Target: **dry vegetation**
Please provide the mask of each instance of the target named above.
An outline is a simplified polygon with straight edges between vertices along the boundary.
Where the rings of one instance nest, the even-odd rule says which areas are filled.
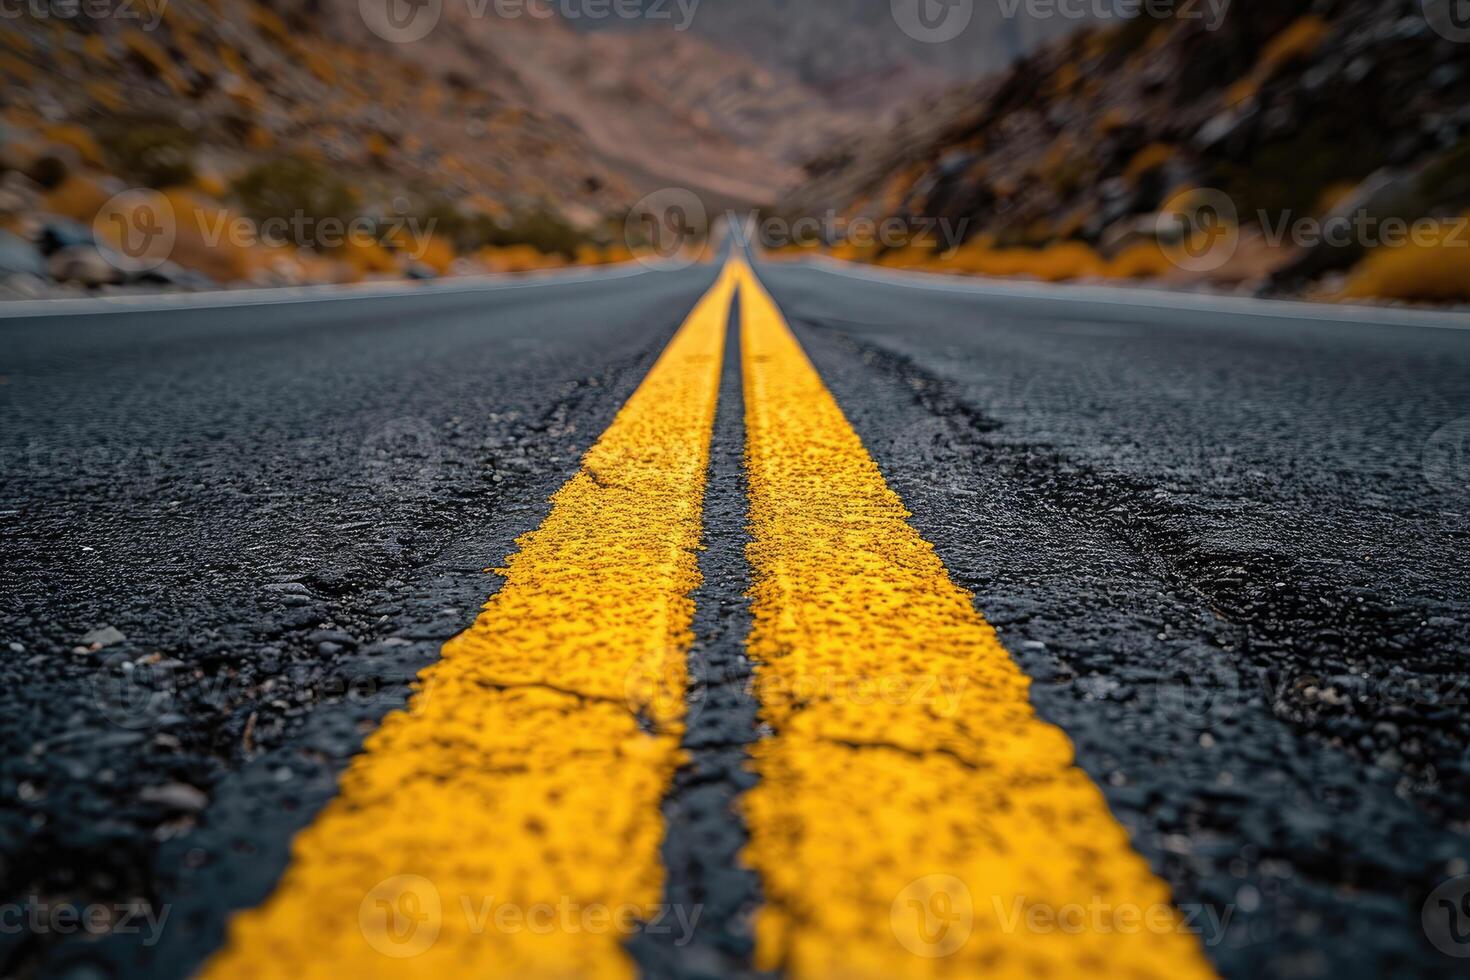
[[[837,235],[823,244],[840,257],[902,268],[1043,279],[1146,279],[1324,298],[1470,302],[1470,243],[1449,234],[1400,246],[1363,234],[1341,247],[1270,233],[1306,218],[1321,222],[1364,215],[1374,228],[1385,221],[1449,220],[1470,209],[1470,109],[1462,95],[1470,77],[1470,48],[1435,35],[1414,4],[1355,0],[1237,0],[1219,32],[1208,32],[1200,21],[1139,19],[1122,25],[1085,31],[1035,53],[1001,76],[955,91],[911,116],[886,139],[840,147],[808,164],[809,181],[782,204],[790,219],[837,210],[845,219],[898,220],[916,228],[938,219],[966,229],[959,247],[900,246],[855,248]],[[1207,229],[1170,220],[1206,190],[1221,192],[1236,212]],[[1224,229],[1238,245],[1216,263],[1175,263],[1176,251]]]
[[[273,5],[245,0],[170,2],[155,30],[127,18],[9,19],[0,38],[0,227],[12,252],[20,241],[38,245],[49,276],[95,287],[115,280],[114,271],[83,253],[97,210],[116,193],[135,186],[160,191],[174,211],[179,243],[154,279],[181,285],[282,284],[545,268],[563,263],[619,261],[622,217],[637,194],[595,155],[575,126],[529,107],[512,79],[489,67],[474,76],[432,73],[391,45],[329,29],[331,20],[288,1]],[[284,242],[209,230],[263,227],[269,218],[300,219]],[[373,230],[337,243],[317,232],[330,219]]]

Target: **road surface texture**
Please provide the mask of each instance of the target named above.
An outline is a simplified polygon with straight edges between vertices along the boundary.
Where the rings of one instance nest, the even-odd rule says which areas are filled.
[[[1099,289],[988,285],[822,265],[735,262],[669,271],[619,270],[468,287],[56,306],[52,315],[0,315],[0,975],[85,977],[502,975],[715,976],[1086,975],[1273,977],[1462,976],[1470,945],[1470,582],[1470,327],[1463,316],[1335,309]]]

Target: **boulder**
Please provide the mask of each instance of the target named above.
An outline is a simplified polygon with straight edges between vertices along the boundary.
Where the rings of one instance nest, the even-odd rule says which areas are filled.
[[[74,282],[90,287],[120,283],[124,278],[119,268],[95,245],[70,245],[55,252],[48,260],[48,272],[53,279],[63,282]]]
[[[43,277],[47,274],[47,264],[44,257],[30,242],[8,231],[0,230],[0,275],[6,276],[20,274]]]
[[[53,215],[43,215],[37,240],[41,252],[45,255],[49,256],[68,248],[79,246],[94,246],[92,230],[87,226],[73,220]]]

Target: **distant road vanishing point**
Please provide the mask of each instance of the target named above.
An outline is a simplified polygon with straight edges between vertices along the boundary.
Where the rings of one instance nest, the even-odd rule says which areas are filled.
[[[831,262],[774,263],[738,255],[672,272],[626,266],[524,279],[13,304],[0,308],[1,670],[0,973],[42,976],[360,977],[1457,976],[1470,949],[1470,680],[1470,450],[1470,321],[1461,314],[900,275]]]

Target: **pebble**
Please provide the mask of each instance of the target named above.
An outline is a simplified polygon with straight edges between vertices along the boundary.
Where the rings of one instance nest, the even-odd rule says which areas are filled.
[[[121,631],[110,625],[105,625],[94,629],[83,635],[80,642],[86,647],[94,647],[101,648],[124,642],[127,638]]]
[[[293,581],[291,582],[274,583],[264,586],[265,591],[291,595],[295,595],[310,596],[310,591],[303,583]]]
[[[138,793],[140,801],[162,805],[185,812],[195,813],[203,810],[208,805],[208,797],[204,792],[189,784],[175,782],[153,787],[146,787]]]

